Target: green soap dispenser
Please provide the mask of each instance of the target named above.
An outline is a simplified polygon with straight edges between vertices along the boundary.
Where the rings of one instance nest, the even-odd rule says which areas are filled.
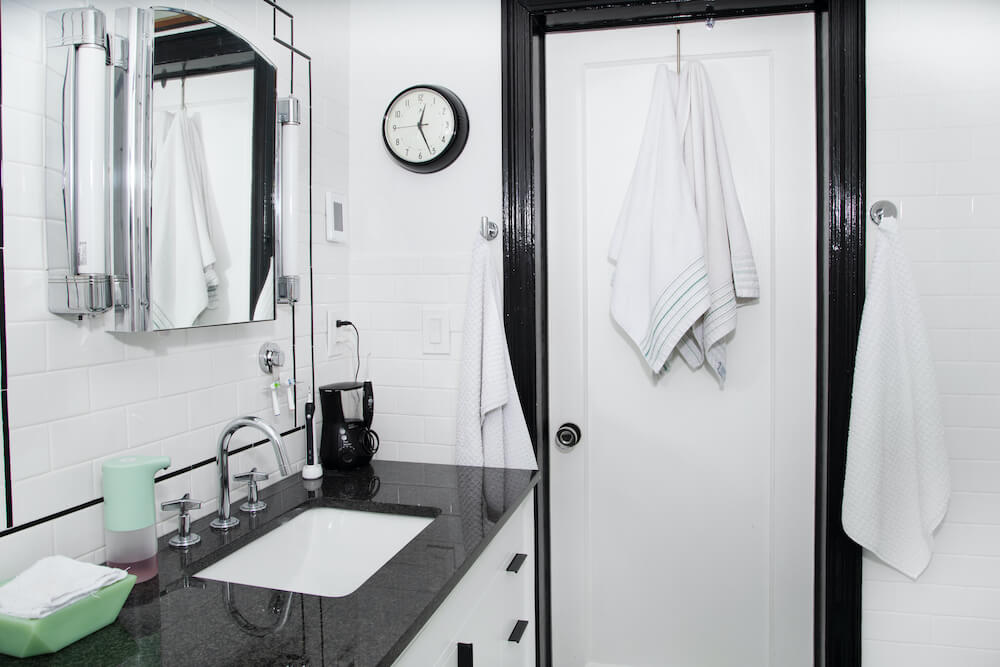
[[[136,456],[125,456],[106,461],[102,464],[106,552],[108,566],[121,568],[136,576],[139,583],[155,577],[158,571],[155,514],[154,476],[157,471],[169,467],[170,457]]]

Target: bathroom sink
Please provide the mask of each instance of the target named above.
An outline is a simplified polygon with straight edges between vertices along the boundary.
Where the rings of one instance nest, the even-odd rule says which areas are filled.
[[[428,517],[319,507],[307,510],[226,557],[195,574],[201,578],[329,597],[347,596],[356,590],[429,524],[434,520]]]

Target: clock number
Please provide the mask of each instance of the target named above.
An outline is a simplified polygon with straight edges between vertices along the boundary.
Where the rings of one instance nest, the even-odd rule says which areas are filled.
[[[446,136],[442,135],[441,138],[441,143],[443,144],[447,143],[447,139]]]
[[[400,145],[400,140],[401,139],[397,138],[395,140],[395,145]]]
[[[419,153],[418,154],[418,159],[423,159],[422,152],[421,152]]]
[[[437,150],[435,147],[430,147],[430,151],[431,155],[432,155],[436,154]]]
[[[400,110],[396,110],[394,116],[395,114],[395,118],[401,118],[401,112]]]
[[[409,147],[405,148],[405,154],[408,156],[410,149],[411,148],[407,148]]]

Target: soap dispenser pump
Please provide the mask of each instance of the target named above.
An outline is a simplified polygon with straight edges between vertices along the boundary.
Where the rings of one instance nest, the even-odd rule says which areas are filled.
[[[158,573],[155,513],[154,474],[170,465],[170,457],[126,456],[105,461],[102,465],[104,505],[105,533],[108,566],[121,568],[137,576],[137,582],[148,581]]]

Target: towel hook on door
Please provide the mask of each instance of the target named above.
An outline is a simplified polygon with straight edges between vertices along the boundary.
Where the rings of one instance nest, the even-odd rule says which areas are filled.
[[[676,31],[676,70],[678,75],[680,74],[681,64],[681,33],[679,27]]]

